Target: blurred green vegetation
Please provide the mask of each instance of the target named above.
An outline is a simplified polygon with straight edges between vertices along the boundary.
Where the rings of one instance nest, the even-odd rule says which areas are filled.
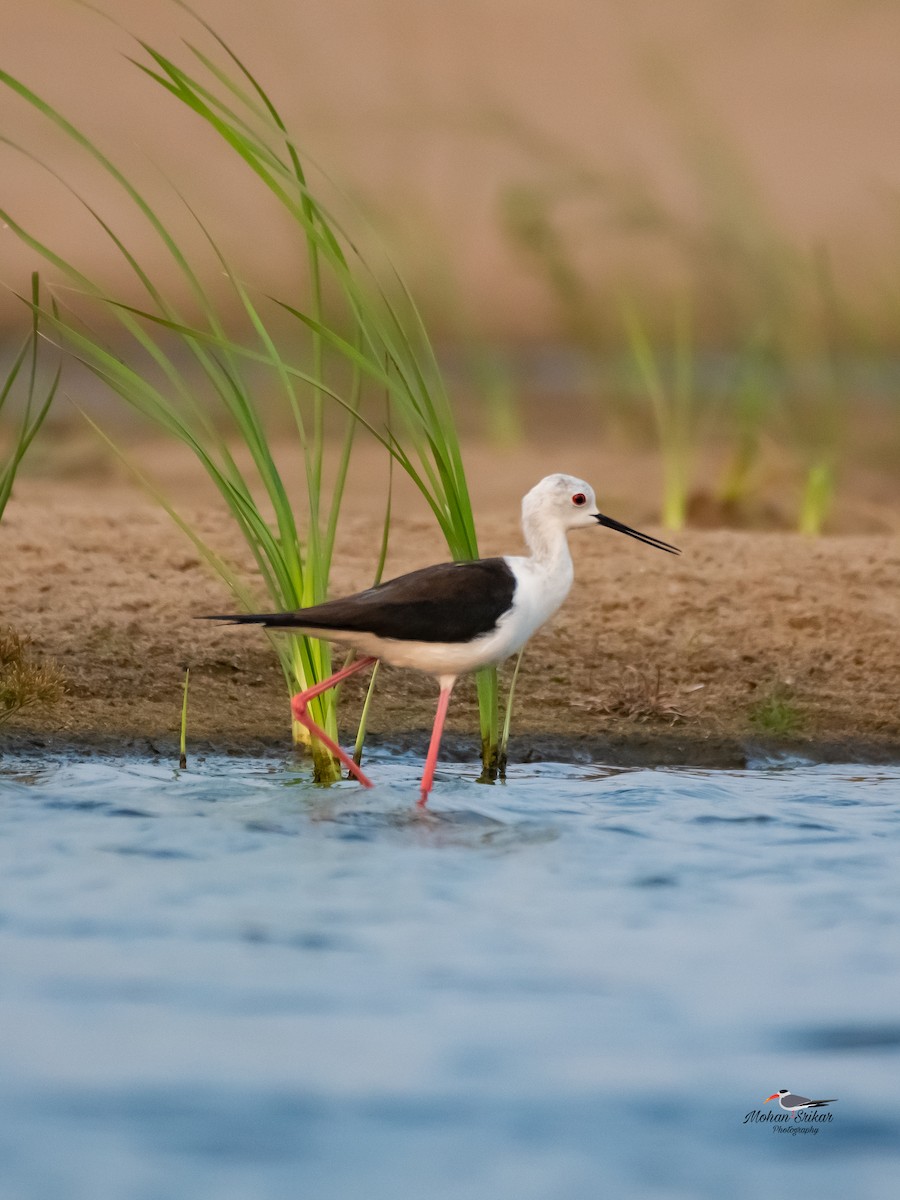
[[[791,245],[772,216],[733,140],[697,107],[672,71],[657,63],[656,85],[675,126],[695,200],[689,219],[664,203],[645,181],[611,175],[505,113],[496,119],[497,130],[533,157],[531,179],[510,182],[500,200],[499,219],[509,242],[553,302],[566,344],[579,350],[581,369],[572,386],[593,401],[606,429],[638,442],[654,439],[661,459],[661,519],[674,530],[692,518],[692,463],[707,442],[724,450],[721,478],[699,495],[707,520],[744,525],[767,445],[792,456],[799,493],[793,524],[811,536],[824,531],[849,449],[847,425],[871,415],[873,396],[888,417],[894,454],[900,452],[900,405],[896,400],[897,334],[883,315],[898,304],[889,291],[861,305],[850,287],[841,287],[826,247]],[[595,270],[599,247],[612,237],[634,243],[636,264],[644,260],[648,244],[675,265],[671,284],[626,273],[617,281]]]
[[[400,175],[386,191],[360,184],[374,229],[354,227],[354,242],[390,304],[402,308],[408,301],[386,256],[368,251],[382,236],[404,260],[404,275],[417,278],[417,299],[438,349],[439,366],[450,377],[454,419],[464,436],[486,439],[500,454],[545,441],[547,429],[628,449],[654,447],[659,459],[658,517],[671,527],[694,523],[753,526],[766,523],[764,492],[776,470],[789,526],[813,535],[828,530],[849,475],[860,469],[895,475],[900,454],[900,277],[896,236],[876,269],[865,268],[866,289],[823,235],[790,235],[741,139],[692,76],[683,51],[656,38],[635,45],[628,71],[667,137],[669,188],[636,155],[627,167],[603,150],[605,131],[571,118],[569,129],[532,107],[496,102],[491,91],[458,96],[457,108],[413,106],[398,117],[416,147],[433,131],[489,147],[499,164],[492,216],[504,252],[532,289],[524,305],[548,314],[542,333],[521,341],[493,341],[497,327],[516,328],[515,311],[485,322],[473,278],[485,278],[480,263],[454,256],[455,232]],[[197,273],[240,337],[250,323],[219,268],[208,262]],[[332,280],[319,280],[321,317],[340,338],[352,345],[354,324]],[[900,199],[889,186],[877,185],[877,200],[900,235]],[[316,294],[298,260],[290,301],[302,309]],[[331,353],[330,378],[338,391],[351,386],[352,362]],[[478,181],[453,178],[447,213],[455,195],[471,208]],[[316,377],[316,350],[297,344],[292,357],[297,368]],[[277,338],[292,336],[287,312],[266,316]],[[320,421],[325,434],[340,436],[340,418],[326,406]],[[342,218],[349,200],[334,187],[328,197]],[[271,220],[272,241],[289,240],[288,227]],[[159,367],[149,357],[140,367],[152,377]],[[259,227],[269,227],[269,210],[260,205]]]

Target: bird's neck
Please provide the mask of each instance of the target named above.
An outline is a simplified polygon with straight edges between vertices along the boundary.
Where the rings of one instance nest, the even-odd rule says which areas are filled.
[[[565,531],[558,526],[550,526],[530,518],[526,514],[523,518],[523,530],[526,542],[531,554],[531,561],[543,571],[551,574],[571,577],[573,569],[571,556]]]

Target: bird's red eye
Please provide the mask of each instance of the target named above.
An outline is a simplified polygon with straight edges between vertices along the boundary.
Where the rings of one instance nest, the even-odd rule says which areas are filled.
[[[573,504],[577,506],[583,506],[586,502],[586,496],[582,493],[578,493],[572,496],[572,500]]]

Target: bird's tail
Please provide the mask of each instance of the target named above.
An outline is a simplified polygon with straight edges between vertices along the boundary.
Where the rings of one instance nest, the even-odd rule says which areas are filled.
[[[201,615],[196,619],[214,620],[229,624],[254,624],[277,628],[288,628],[303,624],[299,613],[286,612],[282,613],[248,614],[207,614]]]
[[[826,1099],[813,1101],[809,1103],[808,1107],[818,1107],[830,1104],[830,1103],[837,1102],[837,1098],[830,1099]]]

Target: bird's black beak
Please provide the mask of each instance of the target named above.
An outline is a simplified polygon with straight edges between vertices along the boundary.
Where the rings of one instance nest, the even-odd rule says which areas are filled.
[[[635,530],[603,514],[596,514],[596,519],[600,525],[625,534],[649,545],[676,555],[682,553],[679,549],[661,540]]]

